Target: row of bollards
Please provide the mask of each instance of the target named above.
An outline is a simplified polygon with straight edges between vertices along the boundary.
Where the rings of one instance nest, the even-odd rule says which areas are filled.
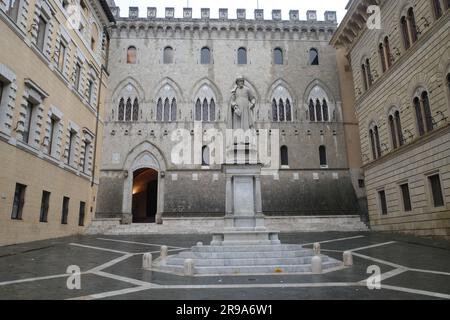
[[[322,272],[322,259],[320,255],[320,243],[314,243],[313,246],[313,251],[315,255],[312,259],[311,264],[311,270],[313,274],[321,274]],[[347,266],[351,266],[353,265],[353,261],[352,252],[350,251],[347,251],[343,252],[343,265],[347,267]]]

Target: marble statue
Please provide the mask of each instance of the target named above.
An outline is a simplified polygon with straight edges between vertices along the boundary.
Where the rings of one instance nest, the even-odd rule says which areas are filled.
[[[232,129],[242,129],[245,131],[249,129],[254,129],[255,109],[256,99],[249,87],[245,86],[245,82],[244,77],[238,77],[236,80],[236,85],[232,92],[231,106],[232,116]]]

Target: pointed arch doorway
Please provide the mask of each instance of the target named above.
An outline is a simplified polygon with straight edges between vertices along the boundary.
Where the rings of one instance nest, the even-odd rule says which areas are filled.
[[[153,223],[156,221],[156,217],[158,205],[158,173],[156,170],[149,168],[142,168],[133,172],[132,204],[132,223]]]

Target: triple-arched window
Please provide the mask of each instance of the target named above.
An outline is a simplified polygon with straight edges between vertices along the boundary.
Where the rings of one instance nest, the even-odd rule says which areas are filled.
[[[317,85],[311,91],[309,95],[308,102],[308,107],[309,121],[314,122],[326,122],[330,121],[331,117],[330,116],[331,113],[330,106],[331,108],[330,101],[326,93],[321,87]]]
[[[280,85],[273,91],[272,97],[272,121],[277,122],[288,122],[293,121],[293,101],[291,96],[288,90],[284,86]]]
[[[157,112],[156,120],[158,121],[171,122],[176,121],[177,113],[177,103],[176,98],[168,98],[162,99],[164,98],[159,98],[157,104]]]
[[[208,122],[212,122],[216,121],[217,117],[216,103],[217,101],[214,92],[209,85],[205,84],[200,89],[197,93],[194,102],[194,120],[197,121]]]
[[[118,121],[128,121],[126,122],[134,121],[138,121],[139,115],[139,103],[137,98],[133,99],[129,97],[130,98],[124,99],[126,98],[121,98],[119,102],[118,113]]]
[[[419,89],[416,94],[413,100],[414,107],[416,116],[417,126],[419,135],[422,136],[427,132],[432,131],[434,127],[434,123],[431,111],[430,103],[429,99],[429,95],[427,91],[423,89]]]

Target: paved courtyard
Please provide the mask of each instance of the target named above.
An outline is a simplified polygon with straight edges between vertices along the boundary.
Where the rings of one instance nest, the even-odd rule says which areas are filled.
[[[321,242],[322,253],[342,261],[342,252],[350,249],[353,253],[354,266],[319,275],[291,275],[281,274],[260,276],[184,277],[142,269],[142,253],[152,252],[154,257],[158,257],[161,244],[169,246],[169,254],[174,254],[195,245],[199,240],[209,244],[211,237],[207,235],[86,236],[62,238],[4,247],[0,247],[0,299],[108,299],[231,300],[253,300],[340,299],[352,300],[359,299],[450,299],[450,242],[429,240],[408,236],[361,232],[355,233],[327,232],[314,233],[280,234],[282,242],[288,244],[300,244],[311,248],[313,242]],[[370,276],[366,270],[374,264],[381,269],[381,289],[368,290],[366,279]],[[81,288],[69,290],[67,286],[68,278],[67,268],[74,265],[81,269]]]

